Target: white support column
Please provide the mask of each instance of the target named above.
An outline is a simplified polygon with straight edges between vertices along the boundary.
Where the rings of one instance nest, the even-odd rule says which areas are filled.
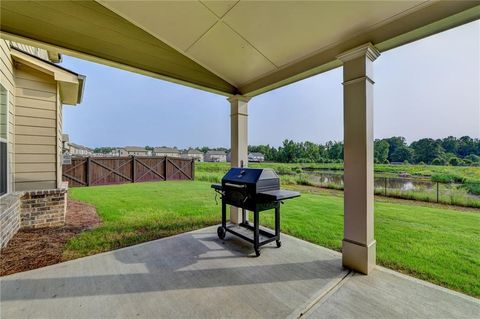
[[[373,204],[374,200],[373,137],[373,68],[372,63],[380,54],[371,42],[343,53],[338,58],[343,62],[344,110],[344,236],[342,248],[342,261],[344,266],[367,275],[374,268],[376,261],[376,242],[374,238],[374,211]]]
[[[228,99],[231,105],[231,167],[248,167],[248,102],[250,98],[238,95],[234,95]],[[231,222],[236,224],[240,223],[242,218],[240,210],[232,207],[230,211],[230,218]]]

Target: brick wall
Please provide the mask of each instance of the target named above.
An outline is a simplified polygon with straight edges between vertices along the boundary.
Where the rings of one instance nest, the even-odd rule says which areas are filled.
[[[0,248],[5,247],[8,242],[18,230],[20,227],[20,193],[13,193],[2,196],[0,200]]]
[[[65,222],[65,218],[67,198],[67,188],[59,188],[61,189],[29,191],[25,192],[21,198],[21,211],[20,215],[21,221],[21,227],[34,228],[62,226]]]

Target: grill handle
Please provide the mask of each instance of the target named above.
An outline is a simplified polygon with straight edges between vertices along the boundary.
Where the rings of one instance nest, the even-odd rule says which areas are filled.
[[[230,187],[241,189],[247,188],[246,187],[246,185],[245,184],[241,185],[229,183],[225,183],[225,186]]]

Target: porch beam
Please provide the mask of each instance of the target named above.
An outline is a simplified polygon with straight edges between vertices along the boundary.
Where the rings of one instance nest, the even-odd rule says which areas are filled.
[[[248,166],[248,104],[249,98],[239,95],[235,95],[227,99],[229,100],[231,108],[231,143],[231,167],[244,167]],[[241,210],[232,207],[230,216],[231,222],[237,224],[242,221]]]
[[[344,117],[344,237],[342,245],[342,261],[344,266],[367,275],[374,268],[376,260],[376,242],[374,238],[374,210],[373,206],[374,198],[373,143],[373,67],[372,62],[381,54],[370,42],[338,55],[338,59],[342,61],[343,65]]]

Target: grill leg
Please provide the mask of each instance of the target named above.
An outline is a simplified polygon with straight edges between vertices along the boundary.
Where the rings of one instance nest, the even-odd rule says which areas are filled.
[[[222,198],[222,226],[219,226],[217,229],[217,234],[219,238],[223,240],[225,238],[226,234],[226,204],[224,200]]]
[[[259,213],[255,208],[254,213],[254,247],[255,253],[257,257],[260,255],[259,246]]]
[[[276,208],[275,206],[275,229],[276,243],[277,247],[279,247],[281,246],[280,235],[280,207],[281,203],[280,202]]]
[[[224,200],[222,200],[222,227],[225,228],[226,228],[226,204]]]
[[[246,210],[242,208],[242,223],[245,224],[247,223],[247,215],[246,217],[247,212]]]

